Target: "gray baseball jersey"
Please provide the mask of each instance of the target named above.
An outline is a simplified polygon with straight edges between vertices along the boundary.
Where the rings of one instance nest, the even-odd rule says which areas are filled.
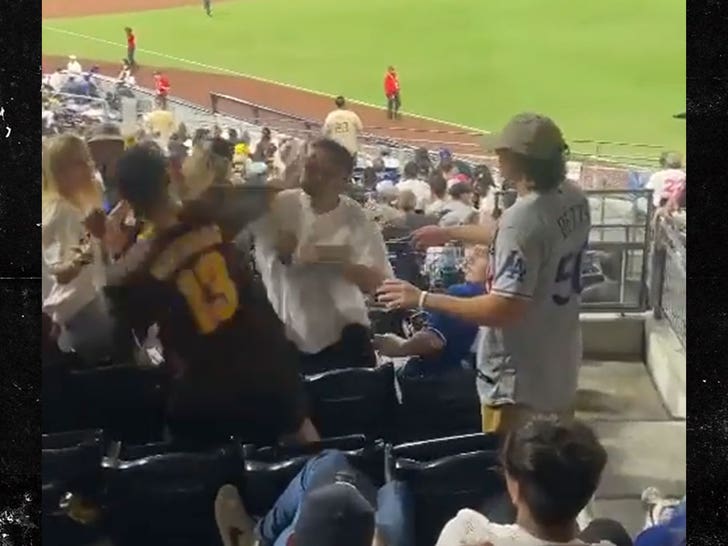
[[[581,331],[579,322],[581,261],[587,243],[591,224],[588,200],[581,190],[569,182],[564,182],[558,189],[547,193],[532,193],[522,197],[503,213],[490,252],[489,293],[510,298],[522,298],[530,301],[525,317],[513,326],[505,328],[482,328],[478,350],[478,389],[482,403],[495,406],[507,403],[522,403],[542,412],[556,412],[570,408],[574,403],[579,368],[582,357]]]

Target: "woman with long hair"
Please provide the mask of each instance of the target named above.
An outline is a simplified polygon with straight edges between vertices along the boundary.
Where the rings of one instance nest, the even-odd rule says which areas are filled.
[[[95,174],[94,165],[86,143],[79,136],[64,134],[47,139],[42,156],[42,244],[43,258],[52,282],[50,292],[43,302],[43,309],[62,329],[62,337],[75,352],[89,364],[94,364],[110,355],[113,325],[102,292],[104,284],[104,250],[100,240],[89,233],[98,231],[92,224],[98,224],[103,198],[101,185]],[[101,212],[101,222],[105,218]]]

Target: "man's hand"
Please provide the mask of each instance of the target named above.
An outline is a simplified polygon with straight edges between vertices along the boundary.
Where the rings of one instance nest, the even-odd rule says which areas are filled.
[[[103,239],[106,233],[106,216],[102,209],[95,209],[87,215],[83,222],[86,229],[92,236],[98,239]]]
[[[377,301],[386,305],[387,309],[412,309],[418,307],[421,293],[420,289],[405,281],[397,279],[387,279],[377,290]]]
[[[394,334],[386,334],[382,335],[374,335],[373,342],[374,349],[384,356],[391,357],[398,357],[403,356],[401,351],[403,340]]]
[[[451,240],[451,236],[447,229],[439,226],[425,226],[412,233],[413,241],[417,249],[425,249],[432,247],[443,246]]]
[[[298,239],[294,233],[285,231],[281,231],[278,236],[276,246],[276,250],[282,263],[289,263],[298,245]]]

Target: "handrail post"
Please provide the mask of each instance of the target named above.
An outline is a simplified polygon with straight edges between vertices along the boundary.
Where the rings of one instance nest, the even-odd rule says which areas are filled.
[[[211,107],[213,114],[217,114],[218,112],[218,102],[219,98],[216,92],[210,92]]]

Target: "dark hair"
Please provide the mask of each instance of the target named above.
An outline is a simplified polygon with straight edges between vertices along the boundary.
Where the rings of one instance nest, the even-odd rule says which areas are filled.
[[[516,153],[513,154],[517,167],[525,177],[529,181],[533,182],[536,192],[545,192],[556,188],[566,179],[566,162],[563,155],[560,151],[559,154],[549,159],[538,159],[529,157]]]
[[[405,164],[403,172],[406,178],[416,178],[419,172],[418,165],[414,161],[410,161]]]
[[[132,28],[130,27],[125,27],[125,31],[128,32],[132,32]]]
[[[441,172],[435,171],[429,176],[428,183],[430,186],[432,192],[436,197],[441,198],[445,196],[447,189],[447,183],[444,177]]]
[[[156,146],[146,143],[133,146],[126,150],[118,160],[116,172],[119,193],[123,199],[127,200],[135,211],[141,215],[149,214],[166,197],[168,181],[167,161],[160,149]]]
[[[345,99],[343,96],[339,96],[335,98],[335,103],[337,107],[342,108],[345,104]]]
[[[208,138],[210,133],[209,129],[203,128],[196,129],[192,139],[192,144],[195,145]]]
[[[537,417],[507,436],[503,449],[503,464],[508,475],[518,483],[521,496],[536,522],[542,526],[570,524],[589,501],[596,489],[607,460],[607,454],[591,428],[581,422],[542,417]]]
[[[471,185],[467,182],[461,182],[454,183],[448,190],[448,194],[455,199],[459,199],[464,195],[473,193],[473,189]]]
[[[313,142],[312,146],[326,151],[335,165],[339,168],[346,177],[351,177],[354,167],[354,157],[346,148],[339,143],[333,140],[325,138],[321,138]]]
[[[475,183],[478,190],[483,196],[487,194],[490,188],[495,186],[495,182],[491,172],[488,166],[484,164],[480,164],[475,167],[474,172]]]

